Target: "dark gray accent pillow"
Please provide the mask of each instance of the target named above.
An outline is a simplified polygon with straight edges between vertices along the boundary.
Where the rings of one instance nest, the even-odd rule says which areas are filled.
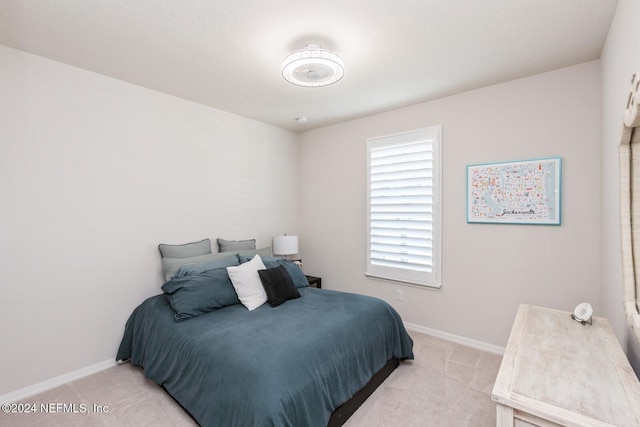
[[[162,288],[174,312],[175,321],[180,321],[207,313],[223,307],[241,303],[225,268],[206,271],[198,274],[174,278],[164,284]]]
[[[255,239],[236,241],[232,241],[219,238],[218,237],[217,241],[219,248],[219,252],[230,252],[238,250],[256,250],[256,241]]]
[[[285,267],[281,265],[277,267],[258,271],[259,276],[267,295],[267,301],[272,308],[280,305],[288,300],[299,298],[300,295]]]
[[[159,250],[162,258],[186,258],[204,255],[212,253],[211,246],[211,242],[209,238],[196,242],[176,245],[170,244],[161,244],[157,246]]]

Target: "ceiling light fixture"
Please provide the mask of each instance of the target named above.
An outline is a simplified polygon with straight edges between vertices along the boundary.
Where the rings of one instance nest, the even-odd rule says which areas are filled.
[[[282,74],[285,79],[291,83],[299,86],[308,87],[320,87],[330,85],[340,80],[344,74],[344,64],[341,58],[333,52],[323,49],[317,44],[308,44],[305,48],[297,51],[286,57],[282,64]]]

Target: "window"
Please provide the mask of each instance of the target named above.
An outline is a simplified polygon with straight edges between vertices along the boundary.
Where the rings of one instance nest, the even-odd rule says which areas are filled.
[[[440,257],[440,162],[441,126],[436,126],[400,134],[367,139],[367,258],[366,275],[373,277],[414,284],[439,287]]]

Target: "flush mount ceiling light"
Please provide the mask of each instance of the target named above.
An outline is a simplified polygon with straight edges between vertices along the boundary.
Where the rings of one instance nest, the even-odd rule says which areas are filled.
[[[322,49],[318,44],[309,44],[303,49],[297,51],[286,57],[282,64],[282,74],[285,79],[291,83],[299,86],[310,87],[320,87],[329,85],[337,82],[344,76],[344,64],[341,58],[332,52]]]

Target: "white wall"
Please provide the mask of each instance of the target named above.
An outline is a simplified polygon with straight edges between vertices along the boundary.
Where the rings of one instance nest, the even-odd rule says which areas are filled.
[[[2,330],[0,365],[0,395],[113,358],[130,312],[145,298],[160,292],[161,276],[158,243],[181,243],[206,238],[257,238],[259,246],[269,246],[274,233],[297,232],[298,154],[296,135],[274,127],[4,47],[0,45],[0,323]]]
[[[637,341],[633,332],[627,326],[622,305],[623,296],[620,247],[619,190],[618,143],[621,131],[623,112],[626,106],[632,73],[640,71],[640,3],[636,0],[619,0],[615,16],[601,57],[602,67],[602,136],[601,157],[602,171],[601,194],[601,242],[602,252],[601,289],[600,296],[603,315],[608,318],[627,353],[636,373],[640,376],[640,345]]]
[[[600,187],[599,161],[600,127],[600,81],[599,62],[595,61],[433,101],[301,134],[301,246],[306,271],[323,277],[323,287],[378,296],[393,304],[407,322],[498,346],[505,346],[519,303],[526,303],[567,310],[584,301],[590,301],[598,314]],[[364,276],[365,254],[365,138],[406,131],[436,124],[443,125],[443,269],[441,290],[431,290],[369,279]],[[465,210],[466,164],[535,158],[549,156],[563,156],[562,226],[467,224]],[[404,301],[395,301],[395,289],[403,289]]]

